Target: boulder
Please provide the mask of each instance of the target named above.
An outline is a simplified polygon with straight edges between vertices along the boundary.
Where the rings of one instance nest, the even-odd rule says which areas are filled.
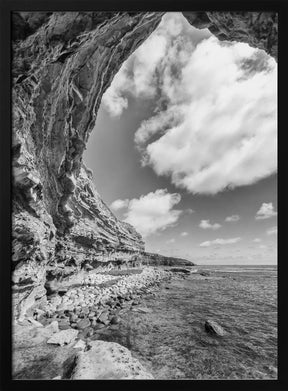
[[[140,307],[136,308],[137,313],[138,312],[145,313],[152,313],[153,311],[151,309],[143,307]]]
[[[47,342],[49,344],[54,344],[62,346],[66,344],[68,344],[72,342],[76,339],[78,332],[77,330],[73,329],[66,329],[68,330],[63,330],[53,335]]]
[[[78,340],[74,346],[73,347],[73,348],[83,350],[85,349],[86,345],[85,341],[84,341],[80,339],[81,340]]]
[[[80,329],[84,329],[89,327],[90,326],[90,322],[89,319],[85,318],[86,319],[83,319],[78,322],[77,323],[77,328]]]
[[[73,370],[71,378],[73,380],[82,380],[87,379],[98,380],[103,379],[108,380],[118,379],[116,380],[125,379],[153,379],[153,376],[148,372],[146,370],[139,361],[132,357],[131,351],[117,343],[98,340],[89,343],[88,346],[89,350],[85,352],[79,352],[76,357],[74,370]]]
[[[98,321],[99,321],[105,324],[107,323],[108,319],[109,312],[107,311],[108,312],[104,311],[106,312],[102,312],[100,316],[98,317]]]
[[[223,336],[227,334],[226,333],[225,331],[219,324],[212,320],[206,320],[205,324],[205,328],[206,332],[219,336]]]
[[[117,316],[113,316],[111,319],[110,323],[113,325],[118,324],[120,322],[120,318]]]
[[[39,322],[32,317],[27,317],[27,320],[32,324],[37,327],[43,327],[43,324]]]
[[[171,268],[170,271],[178,273],[190,274],[190,270],[183,268]]]
[[[203,271],[199,273],[200,275],[206,277],[210,276],[210,273],[205,271]]]
[[[70,328],[70,323],[68,319],[60,319],[58,323],[59,329],[62,330],[66,330]]]

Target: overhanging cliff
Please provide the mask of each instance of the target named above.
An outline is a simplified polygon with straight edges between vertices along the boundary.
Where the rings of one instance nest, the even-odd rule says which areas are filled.
[[[109,86],[124,60],[155,30],[164,13],[146,12],[133,13],[127,12],[20,12],[13,14],[13,89],[12,93],[13,107],[13,282],[15,316],[23,314],[28,307],[46,294],[45,285],[48,279],[62,279],[76,273],[96,260],[102,262],[131,258],[144,251],[144,241],[132,226],[117,219],[101,199],[93,184],[91,172],[83,165],[82,156],[90,134],[94,126],[102,95]],[[208,27],[219,39],[240,40],[265,50],[273,56],[277,57],[277,15],[273,13],[231,13],[192,12],[183,14],[191,24],[199,28]]]

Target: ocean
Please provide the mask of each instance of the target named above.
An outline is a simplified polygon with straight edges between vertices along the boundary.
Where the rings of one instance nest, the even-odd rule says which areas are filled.
[[[244,380],[251,379],[277,379],[277,266],[205,266],[194,267],[210,273],[206,278],[193,273],[186,278],[174,278],[155,292],[157,296],[147,295],[143,300],[143,305],[150,309],[151,313],[142,314],[131,311],[124,314],[118,330],[101,330],[96,338],[120,343],[129,349],[157,379],[227,380],[234,379]],[[222,326],[228,334],[221,338],[212,336],[205,331],[204,324],[207,319],[212,319]]]

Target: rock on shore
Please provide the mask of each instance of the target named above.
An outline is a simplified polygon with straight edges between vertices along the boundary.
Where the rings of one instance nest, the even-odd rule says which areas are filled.
[[[222,337],[226,335],[226,331],[216,322],[212,320],[207,320],[205,323],[205,328],[206,332],[210,333],[214,335]]]
[[[110,380],[121,379],[125,380],[132,379],[153,379],[152,375],[148,373],[139,361],[132,357],[131,351],[117,343],[112,342],[98,341],[89,342],[88,347],[88,351],[82,352],[84,351],[79,352],[75,360],[75,367],[73,370],[71,378],[73,380],[78,380],[91,379],[95,380],[106,379]]]

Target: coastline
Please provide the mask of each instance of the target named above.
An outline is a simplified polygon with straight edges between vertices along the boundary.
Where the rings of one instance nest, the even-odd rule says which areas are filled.
[[[77,338],[71,343],[61,346],[46,344],[51,335],[41,340],[40,336],[55,322],[62,323],[62,317],[46,326],[28,326],[34,330],[29,338],[21,336],[20,341],[26,341],[26,352],[18,346],[15,357],[19,364],[14,372],[16,379],[61,379],[72,379],[76,371],[77,376],[98,379],[103,378],[116,379],[189,379],[193,380],[220,379],[277,379],[277,311],[275,296],[276,269],[271,275],[263,270],[263,273],[246,272],[230,273],[224,268],[217,272],[205,270],[197,266],[198,272],[189,274],[169,271],[169,278],[153,279],[155,283],[131,294],[137,296],[132,301],[129,296],[116,306],[117,315],[119,322],[114,323],[108,318],[109,323],[98,322],[93,335],[83,335],[83,330],[78,330]],[[224,328],[226,335],[220,338],[207,333],[203,325],[207,319],[215,320]],[[74,369],[84,360],[92,370],[89,373]],[[130,269],[130,276],[134,279],[141,276],[138,269]],[[167,271],[154,268],[155,275],[167,276]],[[267,286],[267,294],[263,295],[263,283]],[[115,274],[110,282],[117,282]],[[114,270],[114,274],[127,272]],[[102,364],[100,356],[106,358]],[[250,316],[243,317],[244,312]],[[111,307],[107,304],[110,312]],[[108,279],[104,285],[109,283]]]
[[[13,349],[13,379],[20,379],[60,379],[70,379],[72,368],[75,368],[75,360],[79,360],[83,352],[91,349],[91,338],[97,338],[97,331],[108,328],[117,329],[122,315],[130,310],[143,312],[148,311],[147,307],[141,307],[141,297],[145,294],[155,295],[155,291],[159,288],[160,283],[167,282],[172,278],[173,273],[159,268],[147,267],[140,269],[114,270],[110,272],[97,273],[93,271],[85,274],[77,284],[72,284],[64,290],[60,290],[49,297],[47,301],[28,310],[24,318],[14,322],[13,329],[14,340]],[[76,331],[71,340],[51,344],[49,342],[53,336],[61,335],[65,330],[69,332]],[[128,367],[124,373],[123,378],[140,378]],[[151,379],[151,374],[142,369],[141,378]],[[53,353],[54,358],[50,369],[45,368],[50,358]],[[111,379],[118,378],[117,367],[110,375]],[[88,378],[98,378],[93,369]],[[106,343],[102,350],[106,351],[110,349],[110,343]],[[61,372],[54,376],[50,374],[54,372],[53,367],[56,371]],[[38,364],[39,354],[44,365]],[[106,377],[103,372],[100,378]],[[111,373],[111,368],[106,370]],[[111,361],[110,366],[115,365]]]

